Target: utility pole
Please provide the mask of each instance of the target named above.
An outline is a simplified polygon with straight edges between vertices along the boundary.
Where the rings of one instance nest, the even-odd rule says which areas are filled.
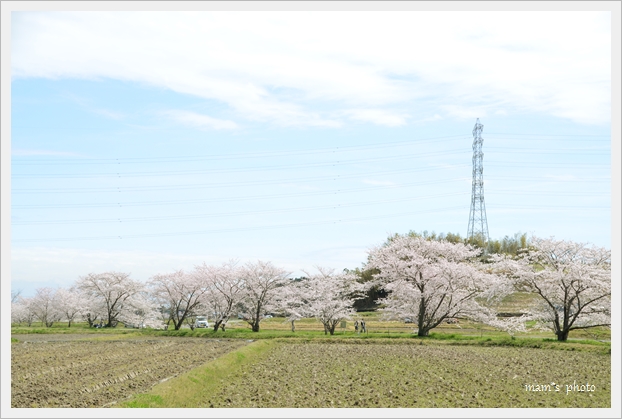
[[[488,228],[484,198],[483,175],[483,154],[482,150],[483,140],[481,136],[483,126],[477,118],[473,131],[473,153],[472,188],[472,192],[468,230],[467,235],[467,239],[481,240],[485,248],[489,240]]]

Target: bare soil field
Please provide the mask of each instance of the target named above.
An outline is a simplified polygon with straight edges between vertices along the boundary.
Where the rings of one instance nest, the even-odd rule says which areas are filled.
[[[337,407],[447,407],[611,407],[610,385],[611,367],[609,355],[595,353],[506,347],[474,347],[398,344],[351,344],[285,343],[278,346],[261,362],[247,365],[234,373],[218,391],[206,398],[205,407],[297,407],[314,408]],[[583,385],[589,382],[591,391],[568,391],[567,385]]]
[[[15,335],[20,341],[11,345],[11,406],[15,408],[26,407],[103,407],[124,399],[134,394],[149,390],[153,385],[182,373],[247,344],[246,340],[208,339],[197,338],[151,337],[127,338],[86,334],[57,335],[49,334]]]
[[[183,381],[199,396],[190,407],[231,407],[235,408],[278,407],[324,408],[329,407],[611,407],[611,356],[601,351],[547,349],[523,347],[497,347],[467,346],[411,341],[296,342],[279,340],[263,356],[224,370],[224,375],[217,378],[206,374],[204,381],[190,380]],[[84,334],[61,335],[32,334],[14,336],[21,341],[11,344],[12,407],[109,407],[138,395],[148,396],[152,387],[164,381],[169,381],[156,389],[179,381],[179,375],[217,359],[248,344],[247,339],[222,339]],[[176,407],[176,398],[185,395],[187,390],[161,396],[165,407]]]

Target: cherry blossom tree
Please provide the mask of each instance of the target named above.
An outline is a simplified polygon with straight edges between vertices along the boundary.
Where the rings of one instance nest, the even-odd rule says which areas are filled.
[[[290,274],[283,269],[275,266],[270,262],[259,261],[254,263],[248,263],[241,268],[240,275],[243,281],[243,289],[241,294],[241,298],[237,305],[244,320],[250,325],[253,332],[258,332],[260,329],[260,322],[266,312],[275,308],[276,298],[280,288],[286,286],[289,281],[287,277]]]
[[[204,277],[207,283],[209,292],[206,294],[205,303],[208,308],[213,320],[213,330],[217,332],[220,327],[224,332],[226,325],[236,306],[241,299],[244,282],[243,278],[235,260],[231,260],[222,264],[221,266],[212,266],[204,264],[195,267],[195,274]]]
[[[539,304],[531,309],[528,315],[543,326],[553,330],[559,341],[566,341],[570,331],[602,326],[611,327],[611,251],[606,249],[570,241],[556,240],[554,238],[544,239],[533,237],[529,246],[515,261],[507,257],[496,257],[495,264],[497,272],[502,273],[512,280],[517,291],[533,293],[539,297]]]
[[[179,330],[186,320],[191,319],[205,309],[205,302],[206,294],[209,289],[207,277],[199,272],[187,273],[182,270],[180,270],[170,273],[154,275],[147,284],[153,297],[160,307],[167,311],[173,323],[175,330]]]
[[[526,322],[532,318],[526,315],[521,315],[521,316],[502,318],[490,316],[484,320],[484,324],[485,323],[502,331],[507,332],[510,336],[514,336],[517,333],[522,333],[527,331]]]
[[[285,306],[289,308],[290,316],[307,317],[314,317],[323,324],[325,333],[333,335],[337,324],[342,320],[350,318],[355,312],[353,305],[356,299],[362,296],[366,287],[356,281],[357,275],[350,273],[335,274],[334,269],[317,267],[318,273],[313,275],[305,273],[308,277],[290,286],[291,291]]]
[[[35,319],[35,315],[32,309],[33,307],[32,298],[27,298],[20,296],[18,296],[15,301],[11,303],[11,322],[20,324],[25,322],[29,328]]]
[[[125,324],[130,324],[140,328],[150,328],[165,329],[165,323],[161,317],[160,307],[158,302],[151,294],[146,291],[141,291],[136,293],[126,300],[125,308],[118,318]]]
[[[100,324],[102,324],[107,312],[105,301],[97,296],[74,287],[74,288],[80,295],[80,299],[82,303],[82,309],[80,312],[82,320],[88,323],[90,327],[94,327],[99,318]]]
[[[63,320],[68,321],[68,327],[71,327],[72,323],[81,315],[86,306],[86,302],[81,293],[74,289],[60,288],[56,290],[56,295],[58,307],[63,316]]]
[[[291,326],[291,331],[295,333],[295,323],[296,321],[309,316],[305,309],[306,305],[306,301],[301,297],[302,291],[302,281],[305,281],[309,278],[301,278],[291,279],[287,285],[280,287],[274,301],[275,310],[281,314],[286,318],[286,322],[290,322]]]
[[[53,324],[61,320],[63,315],[61,310],[57,293],[55,289],[48,287],[43,287],[36,290],[34,295],[30,302],[30,309],[36,318],[47,327],[52,327]]]
[[[79,278],[76,282],[75,287],[84,293],[86,297],[94,305],[93,310],[96,312],[104,311],[103,314],[106,327],[115,327],[118,321],[118,317],[125,310],[131,309],[128,299],[144,289],[144,284],[130,278],[129,274],[111,271],[98,274],[92,273]]]
[[[421,237],[395,235],[385,245],[370,250],[367,268],[376,269],[375,280],[391,293],[380,301],[385,307],[383,311],[387,317],[403,319],[407,317],[417,318],[418,336],[427,336],[431,330],[448,318],[460,317],[481,319],[486,312],[486,317],[490,317],[490,310],[482,305],[482,301],[490,302],[507,294],[508,288],[497,276],[484,271],[484,266],[475,261],[481,251],[469,245],[441,240],[431,240]]]

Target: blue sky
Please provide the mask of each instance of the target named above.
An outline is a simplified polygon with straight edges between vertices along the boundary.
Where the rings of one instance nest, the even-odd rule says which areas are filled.
[[[318,265],[340,269],[360,267],[366,260],[367,250],[382,243],[390,234],[422,230],[466,234],[471,192],[472,130],[477,117],[483,125],[485,198],[490,236],[495,239],[520,232],[611,247],[611,16],[609,12],[263,12],[13,12],[11,22],[11,286],[29,295],[39,286],[69,286],[79,275],[110,270],[129,272],[137,279],[206,262],[270,260],[297,275]]]

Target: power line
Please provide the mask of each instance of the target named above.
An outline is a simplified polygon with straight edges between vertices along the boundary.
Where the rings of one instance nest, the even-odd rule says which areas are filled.
[[[11,240],[15,243],[42,242],[59,241],[104,240],[118,240],[140,238],[150,238],[180,236],[227,233],[245,231],[252,231],[311,226],[334,224],[341,224],[351,222],[405,216],[428,213],[437,213],[463,209],[468,208],[464,205],[459,206],[447,207],[429,210],[413,211],[388,214],[353,218],[294,223],[249,227],[243,227],[216,229],[197,231],[189,231],[162,233],[156,233],[125,235],[93,236],[79,237],[44,238],[42,239],[17,239]],[[548,206],[544,207],[536,206],[532,208],[541,209],[564,209],[569,210],[573,208],[562,206],[563,207]],[[586,209],[611,209],[607,207],[576,207]],[[511,208],[530,208],[533,206],[513,206]]]
[[[127,202],[122,202],[98,204],[70,204],[36,205],[16,205],[11,208],[16,209],[25,210],[30,209],[93,208],[116,208],[146,206],[174,205],[216,202],[223,202],[255,200],[304,196],[331,195],[362,191],[367,189],[356,189],[315,193],[286,194],[278,195],[265,195],[246,197],[218,198],[209,199],[193,200],[157,201]],[[540,196],[544,195],[548,197],[570,196],[577,197],[610,197],[610,192],[593,192],[587,193],[565,192],[537,191],[526,191],[493,189],[489,191],[489,195],[496,195],[529,196],[529,195]],[[438,197],[445,196],[457,196],[469,194],[468,192],[461,192],[457,193],[453,193],[434,195]]]
[[[177,162],[236,159],[263,157],[284,157],[298,155],[327,154],[333,154],[337,152],[349,152],[353,151],[380,148],[385,149],[389,147],[412,146],[414,142],[419,144],[423,143],[437,142],[438,140],[465,137],[462,135],[454,135],[452,136],[436,137],[404,141],[377,143],[365,145],[315,149],[310,150],[296,151],[257,152],[251,153],[237,153],[221,155],[187,156],[145,157],[112,158],[102,159],[85,159],[85,161],[79,162],[74,159],[57,159],[52,162],[15,162],[12,164],[21,165],[56,165],[79,164],[114,164],[137,163],[172,162]]]
[[[259,186],[283,183],[283,178],[269,180],[229,182],[218,183],[214,184],[175,184],[163,186],[112,187],[90,188],[70,188],[28,189],[12,189],[12,194],[80,193],[127,192],[179,190],[188,189],[200,189],[217,188],[235,186]],[[438,169],[432,169],[424,168],[414,169],[410,168],[406,169],[393,171],[369,172],[353,175],[335,175],[301,178],[288,178],[287,182],[297,182],[331,180],[358,179],[379,175],[412,173]],[[576,179],[558,179],[541,177],[509,176],[486,176],[490,180],[507,180],[507,179],[519,181],[531,180],[557,182],[587,183],[596,182],[606,182],[611,180],[611,177],[584,178]],[[463,181],[467,178],[456,178],[446,180]],[[420,184],[438,183],[438,181],[422,182]],[[453,168],[466,167],[469,165],[460,165]]]
[[[490,204],[486,206],[490,209],[527,209],[550,210],[557,210],[555,211],[563,210],[567,210],[588,209],[592,210],[594,209],[605,210],[609,210],[612,208],[609,206],[551,206],[547,205],[543,206],[539,205],[514,205],[510,206],[506,205],[500,205]]]
[[[246,211],[213,213],[205,214],[189,214],[146,217],[109,218],[89,219],[37,220],[23,220],[12,222],[11,226],[26,225],[51,225],[74,224],[87,224],[120,223],[126,224],[134,222],[139,222],[186,219],[195,219],[225,217],[248,215],[276,214],[309,211],[314,211],[326,209],[339,209],[359,206],[412,201],[431,197],[454,196],[459,194],[440,194],[440,195],[412,197],[408,198],[384,200],[315,206]],[[578,206],[524,205],[499,205],[494,203],[486,205],[490,209],[496,210],[511,209],[533,209],[546,211],[550,210],[558,211],[562,210],[566,211],[585,210],[611,210],[611,206]]]
[[[413,211],[389,214],[384,215],[320,221],[261,226],[253,227],[244,227],[220,229],[166,233],[154,233],[144,234],[100,236],[63,238],[31,239],[16,239],[11,241],[16,243],[37,242],[62,241],[99,240],[145,238],[179,236],[198,235],[229,232],[246,231],[266,230],[282,228],[287,228],[318,225],[337,224],[375,219],[388,218],[426,213],[435,213],[465,208],[465,206],[458,206],[456,207],[449,207],[432,210]]]
[[[122,223],[133,222],[170,220],[183,219],[194,219],[237,216],[244,215],[256,215],[284,213],[307,211],[314,211],[326,209],[338,209],[361,206],[413,201],[430,198],[434,198],[457,195],[458,194],[447,193],[424,196],[370,201],[341,204],[327,204],[327,205],[261,210],[230,212],[203,214],[169,215],[165,216],[145,217],[112,218],[94,219],[73,219],[36,221],[36,220],[24,220],[12,222],[12,225],[35,225],[58,224],[82,224],[105,223]]]
[[[530,134],[508,133],[499,133],[491,132],[486,135],[498,135],[521,136],[529,136],[541,138],[546,137],[580,137],[584,138],[601,137],[605,137],[609,138],[612,137],[608,134],[599,135],[593,134]],[[597,141],[608,141],[606,140],[594,140]]]
[[[215,188],[235,186],[258,186],[283,183],[284,181],[291,182],[319,181],[326,180],[359,179],[377,175],[396,174],[411,173],[432,170],[427,168],[407,168],[409,169],[373,172],[366,172],[362,174],[348,175],[333,175],[299,178],[276,179],[251,181],[225,182],[208,184],[182,184],[150,186],[121,187],[81,188],[64,188],[42,189],[13,189],[12,193],[20,194],[37,193],[75,193],[98,192],[125,192],[148,191],[178,190],[185,189],[198,189]],[[421,184],[432,183],[436,183],[440,181],[434,181],[430,182],[421,182]],[[447,181],[452,180],[461,180],[461,178],[456,179],[447,179]],[[468,165],[461,165],[465,167]]]
[[[402,154],[398,156],[378,157],[361,159],[341,160],[328,162],[300,164],[278,165],[240,168],[216,169],[206,169],[163,171],[131,172],[75,173],[22,173],[12,174],[12,179],[21,179],[44,178],[50,179],[87,178],[100,178],[104,177],[115,178],[149,177],[164,176],[174,176],[194,174],[239,173],[258,171],[268,171],[294,168],[295,169],[310,168],[333,167],[348,165],[350,164],[384,162],[403,160],[411,160],[416,157],[427,157],[439,155],[466,154],[465,150],[451,150],[447,151],[431,152],[426,153]],[[574,167],[587,167],[603,166],[595,164],[594,165],[584,164],[578,165],[572,162],[565,163],[559,162],[553,162],[551,163],[541,163],[546,167],[555,167],[572,165]],[[513,154],[530,154],[533,152],[529,152],[511,149],[506,149],[507,152]],[[609,156],[611,153],[592,153],[582,152],[581,156],[594,156],[598,155]],[[527,167],[538,167],[537,162],[530,162]],[[550,152],[552,153],[539,152],[539,154],[563,154],[563,152]],[[495,147],[489,147],[494,150]]]
[[[341,189],[324,191],[281,194],[244,196],[190,200],[146,201],[134,202],[125,202],[89,204],[63,204],[41,205],[17,205],[11,207],[14,209],[60,208],[99,208],[122,207],[181,204],[219,202],[242,201],[267,199],[300,197],[330,195],[340,195],[345,193],[367,191],[373,191],[381,189],[387,189],[387,185],[381,185],[377,186],[371,186],[359,188]],[[400,188],[420,185],[422,182],[411,182],[393,186],[390,188]],[[453,182],[453,180],[444,180],[425,183],[423,184],[442,183]]]
[[[526,163],[518,162],[516,160],[512,161],[502,161],[496,160],[493,162],[487,163],[487,167],[499,167],[538,168],[561,168],[584,169],[588,169],[592,170],[597,169],[609,169],[610,163],[611,162],[607,161],[601,164],[576,164],[572,162],[564,163],[550,162],[542,162],[540,163],[531,161]]]
[[[252,158],[285,157],[307,155],[327,154],[334,155],[341,152],[350,152],[358,150],[383,149],[436,142],[440,139],[459,138],[464,136],[449,136],[420,140],[390,142],[356,146],[347,146],[312,150],[296,151],[285,151],[242,153],[238,153],[219,155],[189,156],[145,157],[110,158],[104,159],[97,159],[89,158],[78,161],[74,159],[56,159],[52,161],[13,161],[12,165],[17,166],[92,165],[124,165],[132,164],[165,163],[200,161],[215,161],[245,159]],[[588,152],[595,155],[604,155],[608,153],[595,153],[602,150],[593,148],[567,148],[563,149],[551,149],[537,150],[538,152],[550,154],[572,154],[578,152],[584,153]],[[500,147],[489,147],[490,150],[499,150],[526,153],[536,151],[536,149]],[[17,158],[13,155],[12,159]]]
[[[362,159],[340,160],[328,162],[303,164],[277,165],[245,168],[241,169],[226,169],[169,171],[112,173],[86,173],[82,174],[70,173],[63,173],[59,174],[51,173],[23,174],[13,174],[11,178],[81,178],[104,177],[125,177],[164,176],[182,175],[204,173],[228,173],[240,171],[244,172],[257,170],[261,171],[276,170],[287,168],[293,168],[297,169],[301,168],[338,166],[350,164],[378,162],[381,161],[410,160],[414,157],[426,157],[438,155],[460,154],[465,152],[461,149],[455,150],[447,150],[424,153],[406,154],[401,154],[397,156],[366,158]]]

